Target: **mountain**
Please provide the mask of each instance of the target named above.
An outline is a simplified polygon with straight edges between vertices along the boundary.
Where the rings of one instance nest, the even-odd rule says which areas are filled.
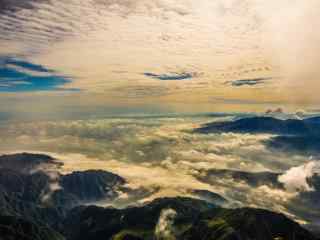
[[[260,209],[243,208],[241,209],[222,209],[212,210],[201,215],[195,222],[190,229],[189,229],[183,234],[181,239],[196,240],[198,239],[203,240],[246,240],[250,239],[269,240],[281,239],[286,240],[311,240],[316,238],[306,230],[302,228],[296,223],[292,221],[285,216],[284,215]]]
[[[65,239],[62,235],[47,227],[43,226],[39,226],[39,225],[22,219],[10,216],[0,216],[0,240],[63,240]]]
[[[193,196],[205,201],[209,202],[210,203],[215,204],[219,206],[223,206],[224,204],[228,203],[228,200],[216,193],[207,190],[195,189],[197,190],[192,190],[191,193]]]
[[[11,156],[7,155],[0,158],[3,164],[0,169],[0,240],[63,240],[86,240],[91,239],[134,240],[165,239],[203,240],[210,239],[214,240],[255,239],[260,240],[289,239],[315,240],[311,233],[283,215],[263,210],[249,208],[239,209],[226,209],[218,206],[228,200],[217,194],[204,190],[195,190],[191,191],[198,197],[208,201],[183,197],[155,199],[151,202],[121,209],[92,206],[86,204],[101,200],[112,201],[117,199],[117,193],[119,189],[129,194],[133,192],[135,198],[136,191],[128,189],[124,186],[126,182],[123,178],[115,174],[101,170],[77,171],[64,175],[42,167],[38,170],[38,166],[44,164],[55,164],[55,160],[45,156],[35,155],[32,161],[32,155],[24,154]],[[227,176],[240,180],[245,181],[254,186],[265,184],[277,185],[277,173],[254,173],[238,172],[231,170],[211,170],[204,174],[206,181]],[[317,195],[306,194],[305,199],[309,198],[316,202]],[[312,186],[319,187],[317,178],[311,178]],[[22,165],[22,171],[17,167]],[[14,159],[11,164],[9,159]],[[22,159],[20,164],[18,159]]]
[[[302,154],[309,156],[319,156],[320,152],[320,136],[310,135],[304,135],[302,136],[276,136],[264,141],[264,143],[268,148],[279,151],[280,150],[284,152],[288,152]]]
[[[303,120],[306,122],[311,123],[315,123],[320,124],[320,116],[315,116],[317,117],[313,117],[305,119]]]
[[[112,197],[117,194],[114,190],[115,187],[122,185],[126,183],[125,179],[115,174],[108,172],[100,170],[89,170],[81,172],[77,171],[67,175],[62,176],[61,181],[60,179],[60,184],[63,190],[76,196],[81,200],[88,201],[94,201],[98,199],[108,198]]]
[[[216,206],[200,200],[185,198],[163,198],[161,199],[157,199],[152,202],[141,207],[131,207],[124,209],[103,208],[94,206],[80,207],[76,208],[69,212],[69,214],[64,222],[65,229],[64,233],[67,238],[71,240],[98,239],[126,239],[125,236],[130,235],[140,239],[154,239],[155,226],[157,225],[160,215],[163,210],[170,209],[178,213],[176,221],[182,227],[191,223],[192,219],[196,219],[202,211],[203,212]]]
[[[238,133],[263,134],[272,134],[276,135],[264,141],[264,144],[269,148],[273,150],[279,150],[287,152],[297,153],[308,156],[313,155],[320,155],[320,117],[314,117],[301,120],[294,119],[282,120],[271,117],[252,117],[250,118],[244,118],[232,121],[219,122],[209,123],[193,131],[196,133],[206,134],[213,133],[223,133],[227,132]]]
[[[108,172],[100,170],[87,170],[89,171],[78,172],[78,171],[65,175],[60,176],[58,183],[59,189],[52,194],[52,202],[53,204],[69,208],[71,208],[84,203],[95,202],[101,200],[114,200],[118,195],[118,189],[126,183],[125,179],[115,174]]]
[[[119,176],[109,172],[98,170],[94,170],[79,172],[74,172],[70,174],[62,175],[42,167],[38,170],[40,165],[46,164],[47,166],[52,164],[57,165],[54,159],[45,155],[38,155],[23,153],[24,154],[4,155],[0,157],[0,212],[7,215],[23,217],[30,221],[38,223],[44,222],[51,226],[58,226],[68,210],[81,204],[103,200],[110,201],[117,197],[117,188],[125,184],[125,180]]]
[[[286,120],[282,120],[271,117],[253,117],[251,118],[245,118],[233,121],[217,122],[207,124],[202,127],[195,130],[196,133],[214,133],[231,132],[238,133],[267,134],[290,135],[316,135],[320,133],[320,120],[317,118],[311,118],[303,120],[291,119]]]
[[[115,239],[119,240],[130,239],[170,239],[197,240],[241,240],[254,239],[269,240],[280,239],[293,240],[297,239],[304,240],[315,240],[314,236],[294,222],[283,215],[264,210],[247,208],[239,209],[226,209],[217,207],[200,200],[185,198],[166,198],[162,199],[158,199],[144,206],[124,209],[107,209],[91,206],[83,207],[79,207],[71,211],[63,224],[66,228],[65,235],[69,240],[100,239]]]
[[[313,176],[306,179],[306,180],[308,183],[308,184],[312,189],[312,191],[305,191],[300,193],[299,198],[297,201],[301,200],[300,204],[303,206],[307,206],[311,205],[313,209],[315,209],[314,213],[318,212],[319,214],[320,210],[319,200],[320,198],[320,173],[316,174],[313,175]],[[319,215],[316,216],[319,218]],[[320,231],[319,228],[318,231]]]
[[[20,153],[16,154],[4,155],[0,156],[0,168],[5,168],[14,170],[19,172],[26,173],[30,173],[31,171],[38,170],[41,168],[45,168],[50,166],[55,167],[59,167],[62,163],[57,162],[55,159],[50,156],[42,154]]]
[[[80,204],[102,200],[113,200],[117,195],[117,188],[125,183],[124,179],[111,173],[103,171],[88,171],[80,172],[64,175],[59,175],[58,179],[53,180],[45,173],[40,171],[32,174],[25,174],[8,169],[0,169],[0,208],[4,211],[18,215],[25,215],[32,220],[39,217],[33,215],[36,213],[40,215],[47,210],[51,212],[63,212]],[[52,214],[45,214],[45,217],[49,217]],[[52,189],[53,184],[57,189]],[[49,220],[40,218],[40,220]],[[61,215],[57,213],[53,215]]]

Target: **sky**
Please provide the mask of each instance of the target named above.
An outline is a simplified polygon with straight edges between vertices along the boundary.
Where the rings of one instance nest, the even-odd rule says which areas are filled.
[[[319,43],[320,33],[313,30],[320,19],[319,11],[320,3],[316,0],[303,1],[275,0],[266,1],[254,0],[202,0],[196,1],[186,0],[27,0],[0,0],[0,115],[17,118],[50,116],[63,119],[69,115],[85,116],[99,114],[185,112],[260,112],[272,107],[282,107],[295,111],[299,109],[309,110],[318,108],[320,98],[318,92],[320,71],[317,65],[320,59]]]

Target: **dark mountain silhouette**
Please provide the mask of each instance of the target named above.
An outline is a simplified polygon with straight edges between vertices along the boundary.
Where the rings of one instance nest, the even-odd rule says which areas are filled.
[[[264,141],[265,145],[272,150],[301,154],[309,156],[312,155],[319,155],[320,151],[320,117],[314,117],[301,120],[294,119],[282,120],[271,117],[253,117],[249,118],[244,118],[233,121],[218,122],[206,124],[200,128],[193,131],[196,133],[206,134],[215,133],[222,133],[226,132],[239,133],[262,134],[272,134],[276,136]]]
[[[0,177],[0,240],[69,240],[108,239],[123,240],[174,239],[210,239],[220,240],[247,239],[269,240],[280,239],[290,239],[314,240],[313,235],[293,221],[280,214],[258,209],[224,209],[215,204],[196,199],[179,197],[158,199],[138,207],[129,207],[121,209],[105,208],[94,206],[81,206],[81,204],[92,202],[99,200],[111,200],[117,198],[117,188],[130,191],[124,187],[125,180],[119,176],[112,173],[99,170],[93,170],[62,175],[45,169],[37,171],[39,164],[56,164],[54,159],[44,155],[30,155],[26,153],[12,156],[1,156]],[[208,178],[214,173],[218,176],[229,175],[237,179],[241,179],[255,185],[271,183],[276,185],[275,180],[276,174],[268,173],[252,174],[223,170],[215,173],[210,171]],[[203,190],[194,190],[194,193],[213,202],[218,201],[223,202],[227,200],[217,194]],[[162,226],[165,222],[169,221],[168,225]],[[9,159],[14,159],[9,165]],[[23,166],[20,172],[18,166]]]
[[[0,239],[3,240],[63,240],[65,239],[62,235],[51,229],[47,227],[38,225],[20,218],[9,216],[0,216]]]
[[[77,171],[70,174],[64,175],[60,177],[58,182],[61,189],[55,191],[52,195],[52,202],[57,205],[67,208],[71,208],[81,204],[86,203],[93,202],[101,200],[114,200],[118,195],[117,190],[127,182],[121,177],[112,173],[100,170],[89,170],[87,171],[79,172]]]
[[[228,200],[216,193],[207,190],[195,189],[197,190],[192,190],[191,193],[193,196],[197,197],[202,200],[221,206],[222,206],[228,202]]]
[[[31,173],[30,172],[41,168],[45,168],[49,166],[56,167],[58,167],[62,164],[58,162],[53,158],[51,156],[40,154],[22,153],[18,153],[20,154],[16,154],[4,155],[0,156],[0,168],[5,168],[15,170],[19,172],[27,173]]]
[[[81,200],[87,201],[101,199],[108,197],[111,197],[116,194],[113,190],[113,188],[119,185],[125,184],[125,180],[119,176],[112,173],[100,170],[90,170],[86,171],[80,172],[77,171],[67,175],[61,177],[60,183],[63,189],[63,190],[76,196]]]
[[[320,124],[320,118],[318,115],[317,117],[313,117],[305,119],[304,120],[305,122],[312,123],[316,123]]]
[[[1,214],[23,217],[30,221],[38,223],[44,222],[51,226],[58,226],[66,213],[70,209],[81,204],[91,202],[102,200],[113,200],[117,195],[117,188],[124,184],[125,180],[119,176],[109,172],[97,170],[93,170],[62,175],[56,172],[45,172],[45,170],[34,171],[42,164],[56,164],[53,158],[45,155],[38,155],[23,153],[24,154],[6,155],[0,157],[0,210]],[[21,166],[21,171],[19,171],[19,166]]]
[[[241,240],[254,239],[268,240],[281,239],[296,240],[294,239],[309,240],[314,240],[314,236],[294,222],[283,215],[264,210],[247,208],[239,209],[226,209],[217,207],[200,200],[185,198],[165,198],[163,199],[158,199],[142,207],[127,208],[122,210],[116,209],[106,209],[92,206],[84,207],[79,207],[71,211],[65,221],[67,239],[75,240],[94,239],[168,239],[201,240],[232,240],[237,239]],[[170,235],[166,234],[167,238],[158,235],[162,234],[155,230],[158,224],[163,224],[159,219],[163,212],[170,210],[176,212],[170,227]]]
[[[224,132],[243,133],[249,133],[256,134],[263,133],[267,134],[290,135],[316,135],[320,133],[320,122],[319,118],[311,118],[303,120],[290,119],[286,120],[282,120],[271,117],[253,117],[251,118],[244,118],[237,120],[233,121],[217,122],[207,124],[200,128],[195,130],[196,133],[220,133]]]
[[[283,215],[265,210],[248,208],[243,208],[241,209],[221,209],[213,210],[203,213],[197,221],[183,234],[181,239],[187,239],[194,240],[198,239],[205,240],[240,240],[255,239],[264,240],[285,239],[292,240],[299,239],[303,240],[312,239],[316,239],[312,235],[302,228],[296,223],[292,221]]]
[[[265,145],[269,148],[273,150],[286,152],[293,153],[303,154],[308,156],[315,155],[313,156],[318,156],[320,152],[320,136],[311,135],[305,135],[301,136],[276,136],[264,141]]]

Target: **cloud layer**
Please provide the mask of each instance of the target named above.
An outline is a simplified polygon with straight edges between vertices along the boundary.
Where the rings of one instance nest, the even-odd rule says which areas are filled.
[[[130,107],[141,102],[141,98],[158,108],[169,106],[175,110],[185,108],[184,104],[194,104],[208,111],[212,106],[210,98],[214,96],[230,99],[243,99],[236,104],[244,106],[246,101],[255,102],[259,99],[242,89],[232,90],[224,82],[236,79],[254,79],[263,76],[268,77],[272,74],[273,66],[263,54],[264,47],[259,40],[261,36],[262,26],[255,4],[248,1],[239,2],[234,0],[212,2],[208,0],[203,0],[199,2],[189,1],[154,0],[124,1],[111,0],[105,1],[94,0],[68,1],[55,0],[51,1],[39,0],[23,1],[2,1],[3,8],[0,14],[0,54],[10,57],[16,56],[58,72],[65,76],[72,76],[72,82],[67,82],[68,89],[80,89],[86,93],[71,95],[80,101],[77,106],[73,103],[73,108],[83,109],[83,105],[90,105],[92,109],[102,102],[111,105],[123,101]],[[273,100],[282,100],[267,90],[258,90],[267,103]],[[71,97],[63,99],[66,105],[72,105]],[[24,95],[25,103],[32,102],[30,96]],[[40,102],[51,103],[43,96]],[[55,99],[59,99],[63,93],[56,93]],[[3,96],[3,101],[9,99]]]
[[[24,150],[47,153],[63,161],[62,173],[69,173],[75,170],[101,169],[113,172],[125,178],[128,182],[128,187],[137,190],[142,197],[139,202],[149,201],[157,197],[174,196],[193,196],[193,190],[203,190],[219,194],[227,200],[227,204],[232,207],[247,206],[271,209],[282,212],[298,220],[311,221],[310,214],[317,216],[318,210],[313,202],[318,193],[307,192],[313,188],[309,178],[315,173],[313,163],[303,154],[287,151],[273,151],[264,143],[273,136],[265,134],[235,134],[231,133],[209,134],[196,134],[192,130],[207,122],[227,120],[233,117],[176,117],[168,118],[164,117],[132,118],[91,120],[38,122],[27,123],[11,123],[1,129],[1,134],[8,137],[1,139],[0,151],[5,152]],[[205,178],[206,174],[215,170],[227,169],[226,174]],[[116,204],[131,202],[123,196]],[[267,172],[256,176],[256,172]],[[276,177],[280,175],[278,183]],[[306,208],[301,211],[302,205]],[[233,171],[242,171],[238,173]]]

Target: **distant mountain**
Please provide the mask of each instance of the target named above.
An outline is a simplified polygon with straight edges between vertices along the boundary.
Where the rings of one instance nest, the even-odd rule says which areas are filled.
[[[320,118],[311,118],[303,120],[290,119],[286,120],[282,120],[271,117],[253,117],[251,118],[245,118],[233,121],[217,122],[207,124],[200,128],[195,130],[196,133],[220,133],[224,132],[245,133],[259,134],[260,133],[270,134],[289,135],[315,135],[320,134]]]
[[[272,134],[277,135],[265,141],[266,146],[272,149],[295,153],[303,154],[308,156],[313,155],[320,155],[320,117],[309,118],[302,120],[291,119],[287,120],[282,120],[271,117],[253,117],[249,118],[244,118],[233,121],[217,122],[207,124],[193,131],[196,133],[206,134],[213,133],[229,133],[227,132],[238,133],[263,134]]]
[[[92,206],[84,207],[79,207],[71,211],[65,220],[66,232],[67,239],[74,240],[97,239],[115,239],[119,240],[132,239],[170,239],[197,240],[245,240],[249,239],[266,240],[282,239],[291,240],[315,240],[314,236],[294,222],[283,215],[264,210],[247,208],[239,209],[223,209],[199,200],[187,198],[166,198],[162,199],[158,199],[142,207],[129,208],[121,210],[115,209],[106,209]],[[157,231],[162,223],[162,231]]]
[[[320,116],[316,116],[318,117],[313,117],[305,119],[303,120],[306,122],[311,123],[315,123],[320,124]]]
[[[265,145],[269,148],[280,151],[287,152],[295,153],[304,154],[308,156],[313,156],[318,157],[320,153],[320,135],[305,135],[301,136],[276,136],[264,141]]]

